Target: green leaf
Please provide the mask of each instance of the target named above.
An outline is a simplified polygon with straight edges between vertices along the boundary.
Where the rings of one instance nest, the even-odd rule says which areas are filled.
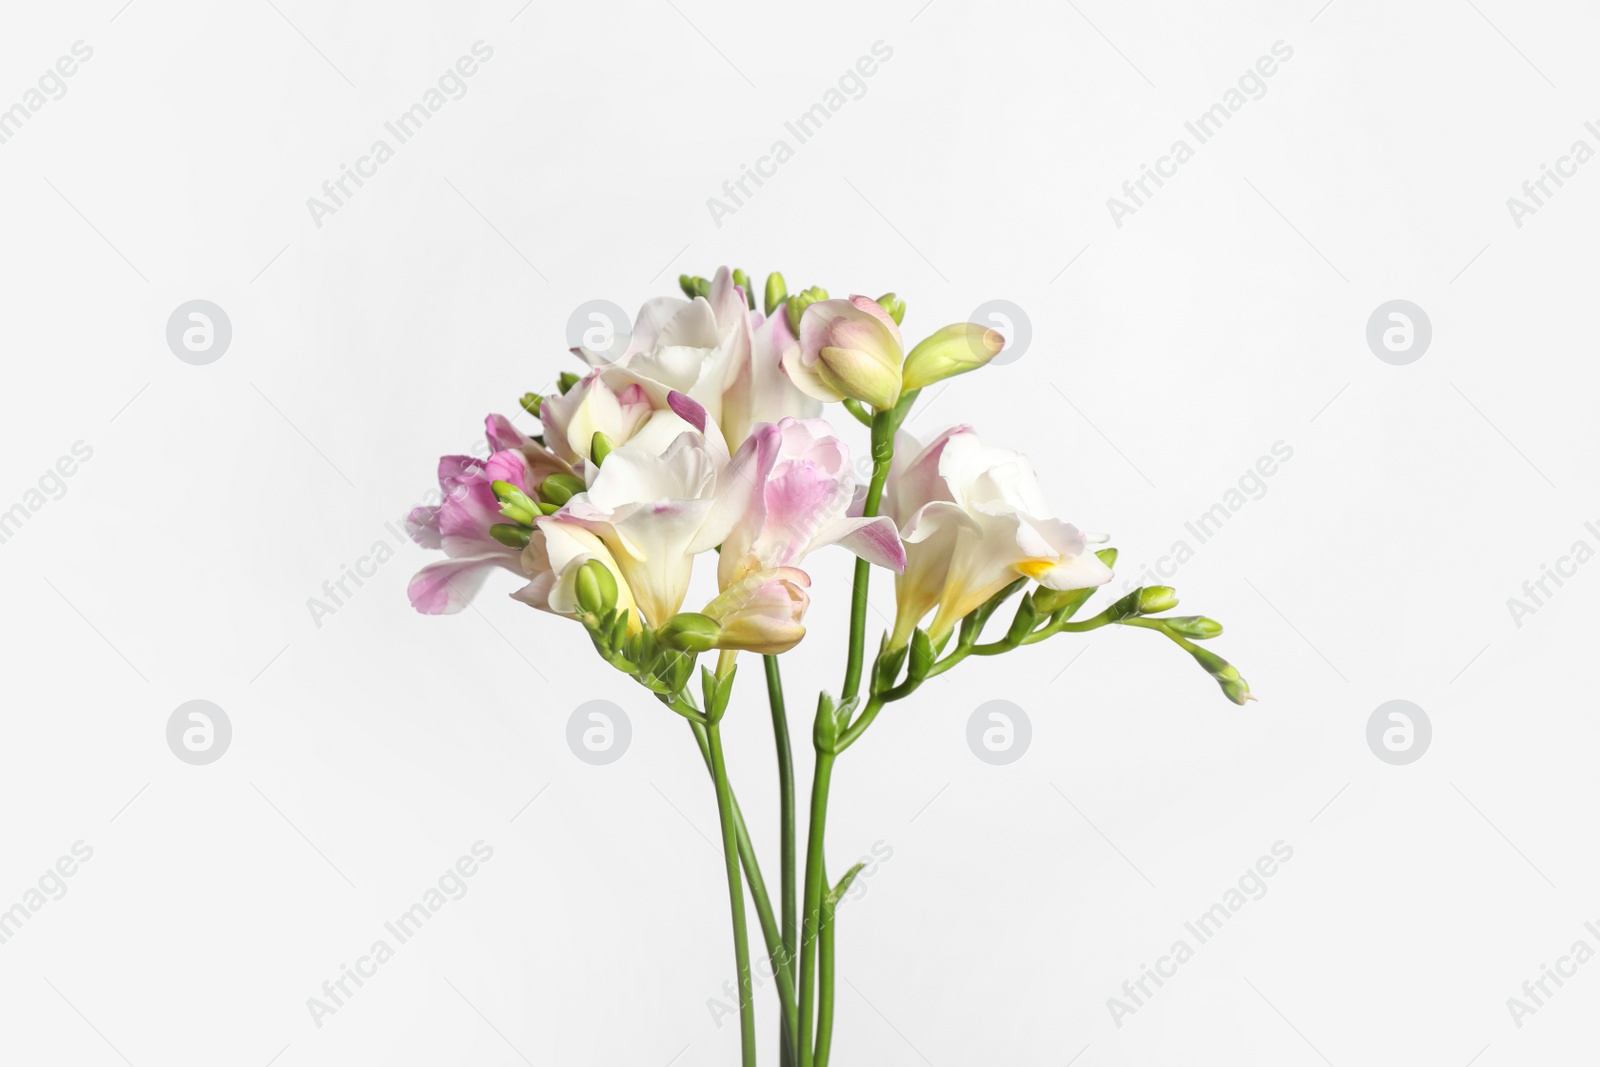
[[[839,881],[826,895],[826,904],[831,908],[835,907],[843,898],[856,876],[867,866],[867,862],[863,861],[853,866],[843,875]]]

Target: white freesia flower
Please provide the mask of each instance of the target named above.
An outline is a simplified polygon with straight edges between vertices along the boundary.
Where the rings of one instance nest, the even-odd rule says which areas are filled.
[[[965,616],[1018,577],[1029,577],[1048,589],[1067,590],[1091,588],[1107,583],[1113,574],[1089,548],[1090,539],[1069,523],[1051,517],[1037,478],[1026,457],[1014,451],[983,445],[970,427],[960,426],[948,430],[923,449],[908,434],[900,434],[885,499],[886,511],[898,525],[906,545],[907,566],[897,582],[897,617],[890,647],[902,647],[928,611],[936,611],[928,633],[937,642]]]
[[[585,492],[574,496],[555,517],[595,533],[609,550],[647,625],[658,627],[681,609],[696,555],[720,545],[739,516],[715,507],[719,476],[725,465],[719,450],[697,432],[682,433],[661,455],[630,447],[619,448],[605,460]]]

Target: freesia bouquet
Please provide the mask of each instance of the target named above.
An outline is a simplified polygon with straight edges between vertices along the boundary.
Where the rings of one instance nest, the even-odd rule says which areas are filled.
[[[1208,617],[1162,615],[1178,603],[1168,586],[1138,588],[1087,619],[1076,617],[1097,588],[1110,581],[1117,550],[1052,515],[1028,460],[958,425],[921,444],[901,428],[925,386],[986,365],[1005,345],[1001,334],[973,322],[945,326],[905,351],[900,329],[906,305],[896,297],[835,299],[817,287],[789,295],[781,275],[769,276],[759,313],[746,275],[723,268],[712,279],[681,277],[684,296],[648,300],[631,327],[603,346],[574,348],[589,370],[561,375],[558,391],[521,399],[542,430],[529,437],[500,415],[487,418],[488,457],[444,457],[440,466],[441,503],[411,513],[412,536],[447,555],[415,575],[408,592],[416,609],[429,615],[459,611],[497,567],[527,580],[514,598],[584,626],[600,658],[633,678],[688,723],[712,779],[719,811],[739,981],[742,1063],[756,1063],[752,976],[745,915],[746,881],[781,1007],[780,1060],[786,1067],[820,1067],[829,1061],[833,1020],[835,911],[859,868],[826,874],[825,832],[832,767],[884,710],[970,657],[997,656],[1065,634],[1118,625],[1154,630],[1191,655],[1237,704],[1252,698],[1236,668],[1198,643],[1222,632]],[[803,876],[797,858],[793,766],[779,661],[804,637],[811,582],[803,566],[810,552],[832,544],[857,556],[849,608],[847,661],[840,690],[819,695],[812,733],[815,758]],[[776,909],[730,784],[720,735],[741,651],[762,655],[779,765],[781,859]],[[874,567],[894,574],[897,616],[870,663],[866,656],[867,591]],[[846,447],[822,413],[833,403],[871,431],[864,485],[859,484]],[[684,610],[695,560],[714,551],[718,593],[708,602]],[[992,616],[1020,592],[1011,621],[984,638]],[[701,655],[717,654],[691,682]]]

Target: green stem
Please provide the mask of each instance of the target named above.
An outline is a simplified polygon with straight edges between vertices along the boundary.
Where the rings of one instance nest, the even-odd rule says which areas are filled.
[[[847,670],[840,696],[841,703],[856,696],[860,681],[864,657],[865,628],[871,565],[865,560],[857,559],[854,575]],[[872,438],[873,472],[863,507],[862,517],[870,518],[878,515],[884,486],[890,470],[893,451],[893,429],[891,413],[881,412],[873,417]]]
[[[821,987],[820,1004],[818,1015],[814,1067],[826,1067],[830,1057],[833,1022],[834,983],[835,969],[835,905],[825,901],[822,910],[819,937],[820,946],[819,959],[819,978]]]
[[[795,1033],[797,1021],[793,969],[793,957],[785,952],[779,928],[739,804],[729,785],[740,855],[777,985],[785,1023],[791,1035]],[[705,726],[695,724],[692,728],[709,772],[714,773]]]
[[[780,797],[780,817],[782,946],[785,958],[792,961],[798,944],[797,931],[795,810],[794,774],[790,732],[787,721],[778,656],[766,655],[764,662],[777,753]],[[786,1031],[782,1036],[780,1062],[783,1067],[793,1067],[794,1035],[786,1030],[790,1020],[784,1019]]]
[[[820,931],[824,875],[824,836],[828,794],[835,755],[818,749],[812,790],[802,931],[799,1014],[800,1067],[814,1067],[812,1021],[817,990],[816,975],[817,935]]]
[[[730,901],[737,972],[740,992],[739,1010],[743,1067],[756,1067],[756,1043],[753,976],[751,971],[746,927],[745,906],[731,788],[728,782],[721,743],[719,723],[711,723],[706,729],[716,791]]]

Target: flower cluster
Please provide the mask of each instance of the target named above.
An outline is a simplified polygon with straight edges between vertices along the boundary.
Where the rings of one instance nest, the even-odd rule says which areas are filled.
[[[834,544],[896,574],[897,619],[883,650],[893,657],[924,624],[931,648],[941,648],[955,627],[1021,580],[1037,583],[1038,599],[1099,587],[1113,577],[1104,552],[1090,547],[1106,540],[1053,516],[1026,456],[983,443],[970,426],[953,426],[923,446],[898,428],[920,388],[986,364],[1004,345],[1003,336],[974,322],[946,325],[906,351],[901,329],[906,304],[895,296],[835,298],[815,287],[790,296],[778,274],[769,279],[761,312],[744,273],[723,268],[711,279],[683,277],[684,297],[651,298],[640,310],[630,333],[603,350],[574,349],[588,371],[563,374],[558,392],[522,398],[541,430],[531,437],[497,414],[486,419],[489,457],[448,456],[440,460],[441,505],[414,510],[408,522],[417,542],[448,557],[422,568],[408,589],[415,609],[428,614],[459,612],[495,567],[529,579],[513,597],[547,612],[579,619],[602,637],[602,652],[616,661],[617,635],[655,634],[655,646],[689,653],[713,649],[782,653],[803,638],[810,580],[800,565],[812,550]],[[893,456],[869,506],[846,446],[821,412],[836,401],[873,429],[874,464]],[[716,550],[719,595],[689,614],[682,610],[696,556]]]
[[[748,277],[724,267],[712,278],[680,277],[684,296],[646,301],[628,333],[603,350],[575,349],[587,370],[563,373],[550,395],[526,394],[521,406],[540,423],[530,436],[499,415],[487,418],[488,456],[446,456],[440,463],[441,504],[415,510],[407,520],[418,543],[446,554],[414,576],[410,602],[427,615],[460,611],[496,568],[525,579],[515,599],[582,624],[604,661],[629,674],[690,723],[716,788],[739,970],[742,1062],[756,1063],[742,871],[748,877],[782,1010],[782,1064],[825,1066],[832,1037],[832,931],[837,907],[859,867],[830,887],[825,880],[824,831],[830,769],[884,709],[968,658],[1004,654],[1061,635],[1113,625],[1155,630],[1189,653],[1238,705],[1254,698],[1236,668],[1199,643],[1220,635],[1221,625],[1203,616],[1171,616],[1178,598],[1170,587],[1141,587],[1081,621],[1079,610],[1111,577],[1117,551],[1053,514],[1029,460],[1017,452],[983,443],[969,425],[955,426],[923,445],[901,429],[922,388],[986,365],[1004,346],[1003,336],[977,323],[956,323],[934,331],[907,351],[901,330],[907,306],[898,296],[833,298],[816,286],[790,295],[781,276],[769,276],[760,312]],[[796,866],[793,770],[779,659],[805,637],[812,582],[803,565],[813,550],[835,545],[857,556],[848,623],[848,658],[839,695],[820,694],[811,738],[817,756],[803,884]],[[720,733],[741,651],[763,654],[779,757],[782,825],[781,923],[769,897],[723,761]],[[868,669],[865,651],[867,589],[875,568],[895,574],[896,618]],[[824,413],[830,406],[869,428],[869,450],[857,463]],[[714,551],[717,593],[685,611],[695,561]],[[982,639],[992,616],[1012,596],[1018,604],[1003,634]],[[715,670],[702,668],[700,701],[688,689],[699,655],[718,650]]]

